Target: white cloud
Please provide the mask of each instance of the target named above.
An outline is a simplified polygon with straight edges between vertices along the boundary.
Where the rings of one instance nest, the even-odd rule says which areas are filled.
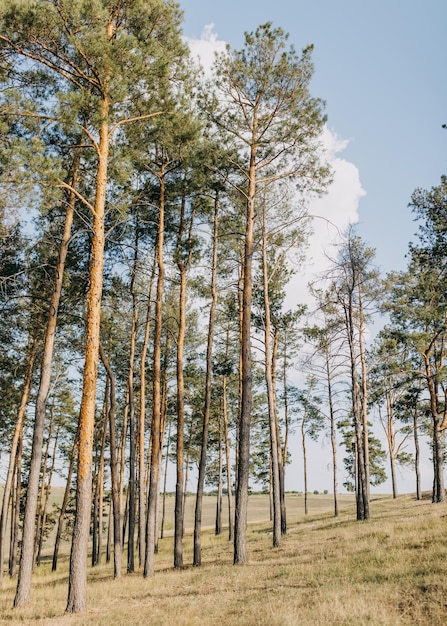
[[[322,146],[324,155],[332,170],[332,177],[333,181],[325,195],[310,201],[309,206],[309,212],[312,216],[312,233],[309,239],[305,264],[291,280],[286,301],[286,308],[294,308],[295,304],[305,303],[310,304],[310,298],[308,294],[307,285],[314,277],[324,271],[330,265],[329,257],[334,257],[334,250],[333,245],[340,241],[341,236],[348,226],[357,222],[359,217],[358,213],[359,203],[361,199],[366,193],[362,187],[358,168],[352,163],[338,156],[347,146],[349,142],[341,138],[326,126],[322,136]]]
[[[225,52],[226,48],[226,41],[218,40],[218,36],[214,29],[214,24],[212,23],[205,26],[200,39],[194,39],[186,37],[185,40],[189,47],[193,58],[197,60],[198,59],[204,70],[205,76],[211,76],[211,69],[215,59],[215,54],[218,53]]]

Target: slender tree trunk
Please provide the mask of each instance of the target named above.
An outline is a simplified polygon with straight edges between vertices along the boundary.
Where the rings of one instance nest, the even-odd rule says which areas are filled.
[[[76,514],[73,532],[70,560],[68,597],[66,611],[70,613],[85,611],[87,607],[87,557],[91,509],[92,465],[94,419],[96,400],[97,371],[100,336],[100,321],[104,259],[105,229],[105,210],[109,141],[109,128],[108,124],[109,104],[108,98],[104,96],[102,110],[102,119],[99,142],[95,200],[92,230],[91,255],[87,301],[86,335],[82,395],[79,419],[79,438],[76,501]],[[114,30],[113,21],[107,26],[107,35],[111,40]]]
[[[70,495],[72,478],[77,451],[78,441],[78,432],[76,434],[71,453],[63,500],[60,511],[53,554],[52,567],[52,571],[56,571],[60,544],[64,523],[64,519]]]
[[[222,531],[222,499],[223,501],[222,492],[222,472],[223,468],[222,447],[222,433],[221,422],[219,418],[218,441],[218,484],[217,495],[216,508],[215,531],[215,535],[220,535]]]
[[[242,308],[241,348],[241,407],[238,436],[237,482],[236,489],[234,540],[234,564],[241,564],[247,562],[247,545],[246,541],[248,502],[251,418],[252,410],[252,378],[251,333],[252,287],[253,247],[253,240],[255,213],[256,170],[256,144],[252,144],[250,159],[244,245],[243,269]],[[253,124],[254,130],[257,125],[255,120]]]
[[[273,327],[272,362],[271,368],[272,376],[273,401],[274,413],[274,419],[278,452],[277,451],[278,461],[279,483],[280,512],[281,535],[287,535],[287,516],[285,494],[285,462],[283,454],[283,447],[281,443],[281,439],[280,426],[278,414],[277,389],[277,359],[279,343],[279,332],[277,326]],[[288,437],[288,424],[286,424],[286,430],[285,437]],[[284,447],[287,448],[287,443]]]
[[[219,195],[216,191],[214,206],[213,231],[213,241],[211,279],[211,302],[209,312],[207,342],[206,365],[205,395],[202,426],[201,453],[199,463],[199,471],[195,509],[194,532],[194,549],[193,564],[197,566],[201,565],[201,535],[202,513],[203,496],[206,467],[210,412],[211,408],[212,374],[212,361],[214,329],[218,295],[217,290],[217,275],[218,241],[219,205]]]
[[[123,414],[123,418],[120,441],[118,446],[119,488],[120,510],[122,513],[121,521],[123,526],[121,530],[122,544],[122,551],[124,550],[125,536],[125,530],[127,523],[127,501],[128,495],[126,485],[126,447],[129,416],[129,407],[128,390],[126,387],[126,400]],[[126,488],[126,494],[123,493]]]
[[[113,518],[113,503],[111,497],[109,504],[109,510],[107,524],[107,530],[106,553],[106,563],[109,563],[111,559],[111,546],[112,540]]]
[[[121,493],[119,479],[119,462],[116,438],[116,426],[115,422],[116,414],[116,391],[115,378],[111,369],[110,364],[100,342],[99,349],[100,357],[106,371],[110,384],[109,428],[110,436],[110,463],[111,481],[113,514],[114,560],[114,578],[120,578],[122,565],[122,550],[121,527],[122,523],[121,516]]]
[[[161,408],[160,440],[159,457],[159,462],[158,464],[161,472],[163,461],[163,444],[165,437],[167,419],[168,381],[167,373],[169,358],[170,343],[169,338],[169,331],[167,327],[165,335],[165,343],[164,350],[165,350],[163,366],[162,377]],[[158,488],[155,519],[156,520],[155,539],[154,553],[157,554],[159,546],[158,544],[160,535],[159,531],[160,527],[160,507],[161,497],[160,488]]]
[[[44,499],[42,509],[39,538],[36,561],[37,565],[40,566],[42,549],[45,537],[45,529],[47,516],[49,497],[50,497],[52,480],[56,461],[56,454],[60,428],[58,426],[53,444],[53,450],[51,464],[49,471],[49,473],[44,492]]]
[[[13,513],[11,517],[11,534],[10,547],[9,570],[9,575],[14,578],[17,568],[17,558],[19,539],[21,493],[22,487],[22,463],[21,459],[23,440],[22,434],[19,439],[18,453],[16,457],[16,472],[15,470],[16,480],[15,491],[13,495],[12,509]]]
[[[364,344],[364,322],[363,301],[361,289],[361,283],[359,280],[358,289],[359,311],[359,351],[361,367],[361,409],[363,448],[364,476],[364,505],[365,519],[369,519],[370,513],[369,509],[370,493],[370,471],[369,452],[368,400],[367,371]]]
[[[271,336],[272,332],[271,321],[267,256],[266,206],[264,202],[262,221],[262,268],[264,300],[264,332],[265,362],[264,362],[267,393],[269,419],[272,480],[273,514],[273,546],[278,547],[281,543],[281,508],[280,481],[279,460],[278,456],[279,444],[277,436],[277,427],[274,386],[273,385]]]
[[[177,432],[176,455],[176,484],[175,507],[174,550],[174,568],[183,568],[183,531],[184,517],[183,500],[184,478],[184,430],[185,426],[184,417],[184,384],[183,361],[184,344],[186,328],[186,266],[180,263],[180,284],[179,307],[179,326],[177,340],[177,362],[176,366],[177,378]]]
[[[184,497],[183,508],[185,512],[186,510],[186,506],[188,494],[189,467],[190,463],[191,442],[191,438],[189,438],[188,441],[186,452],[185,472],[184,491]]]
[[[285,342],[283,364],[282,370],[284,401],[284,438],[283,447],[281,452],[282,464],[282,474],[281,479],[282,497],[284,501],[284,509],[282,509],[282,531],[285,535],[287,528],[286,521],[285,514],[286,516],[285,499],[285,476],[288,452],[289,434],[289,427],[290,423],[289,414],[288,388],[287,383],[287,339]]]
[[[304,512],[306,516],[308,513],[308,492],[307,469],[307,458],[306,439],[305,435],[306,415],[303,415],[301,426],[301,436],[303,456],[303,466],[304,488]]]
[[[418,406],[417,401],[413,413],[413,435],[415,450],[415,460],[414,467],[415,465],[416,488],[416,499],[420,501],[422,496],[421,491],[420,464],[420,448],[419,444],[418,423],[417,416],[418,418]]]
[[[139,499],[139,566],[142,567],[144,559],[145,549],[145,534],[146,504],[147,500],[146,496],[145,465],[145,427],[146,405],[146,359],[150,333],[152,310],[153,287],[155,278],[156,264],[156,255],[154,250],[154,255],[150,280],[147,309],[145,323],[144,338],[141,352],[140,371],[140,391],[138,437],[139,481],[138,495]]]
[[[126,492],[125,506],[124,507],[123,522],[121,532],[121,536],[122,546],[124,547],[125,543],[125,539],[127,531],[128,517],[129,494],[129,485],[127,485]]]
[[[156,516],[159,485],[159,476],[160,472],[159,461],[160,457],[161,398],[161,348],[164,278],[164,204],[165,200],[164,193],[164,165],[160,177],[160,194],[158,227],[156,248],[157,252],[157,267],[158,271],[156,293],[153,358],[153,399],[151,433],[151,447],[148,504],[146,527],[146,542],[144,572],[145,577],[152,576],[154,572],[154,553],[156,541]]]
[[[97,467],[94,500],[93,529],[93,533],[92,566],[97,565],[101,563],[102,545],[102,537],[103,531],[102,527],[103,519],[103,500],[104,478],[104,462],[105,448],[107,429],[109,396],[110,392],[110,381],[107,376],[104,398],[104,402],[102,416],[101,431],[100,436],[98,465]]]
[[[13,487],[15,470],[17,466],[16,458],[20,440],[21,440],[26,409],[30,392],[35,359],[37,351],[37,337],[30,334],[27,353],[27,365],[25,373],[20,404],[18,410],[16,423],[12,440],[7,474],[3,494],[1,515],[0,518],[0,587],[2,586],[3,578],[3,574],[7,519],[11,493]]]
[[[442,431],[443,414],[439,412],[438,408],[439,404],[438,399],[438,384],[436,378],[433,374],[430,358],[430,352],[428,349],[423,355],[430,400],[430,408],[432,417],[433,429],[432,441],[434,477],[433,479],[432,502],[442,502],[445,500],[444,479],[444,464],[442,437],[443,429]],[[445,406],[444,408],[444,420],[445,418]]]
[[[163,485],[163,491],[162,510],[161,523],[160,534],[160,538],[164,538],[164,526],[166,510],[167,481],[168,469],[169,458],[170,438],[171,424],[169,423],[167,440],[166,449],[165,463]]]
[[[351,388],[353,421],[355,437],[355,444],[356,492],[357,520],[365,520],[369,518],[369,499],[368,495],[369,491],[366,487],[366,482],[364,448],[364,431],[362,427],[362,401],[356,366],[357,357],[355,345],[355,336],[353,312],[352,289],[349,293],[349,302],[344,306],[345,322],[346,326],[348,343],[350,352]]]
[[[72,191],[70,191],[65,214],[65,221],[56,268],[53,291],[49,306],[43,349],[39,386],[35,406],[35,416],[29,476],[23,525],[21,557],[18,580],[14,602],[15,607],[22,606],[28,602],[30,593],[33,563],[35,523],[42,453],[47,398],[49,391],[58,313],[63,281],[65,264],[71,233],[76,196],[73,190],[77,188],[80,160],[80,152],[77,153],[72,166],[71,181]]]
[[[333,486],[334,512],[334,516],[338,517],[339,513],[338,500],[337,460],[337,454],[336,431],[335,414],[330,365],[329,355],[326,351],[325,360],[326,375],[328,394],[329,413],[330,425],[330,432],[332,456]]]
[[[231,471],[230,444],[229,440],[227,406],[227,375],[225,374],[222,381],[222,402],[223,424],[224,428],[225,450],[226,469],[227,477],[227,487],[228,509],[228,519],[229,529],[228,540],[233,541],[233,519],[232,494]],[[227,330],[226,359],[228,359],[229,333]]]
[[[98,543],[97,564],[101,564],[102,558],[103,534],[103,516],[104,494],[104,463],[105,447],[107,428],[107,419],[104,425],[101,444],[100,461],[98,479],[99,490],[98,495]]]
[[[38,499],[36,520],[35,529],[34,558],[34,563],[38,566],[38,561],[37,557],[39,549],[39,544],[42,530],[42,526],[44,499],[47,477],[47,466],[49,455],[49,451],[52,433],[54,414],[54,405],[50,411],[50,417],[49,421],[47,439],[43,456],[42,468],[40,482],[40,487]]]
[[[438,420],[434,420],[433,431],[433,447],[434,469],[434,475],[432,501],[435,503],[445,502],[444,475],[444,465],[443,444],[442,439],[443,431],[440,429]]]
[[[135,571],[135,536],[136,514],[136,449],[137,445],[136,436],[137,431],[136,424],[134,396],[134,377],[135,351],[138,322],[137,296],[135,288],[135,281],[137,272],[138,256],[138,221],[136,219],[135,228],[134,257],[131,278],[130,290],[132,299],[132,319],[130,343],[128,385],[129,429],[129,433],[130,437],[129,446],[130,453],[129,458],[129,506],[128,529],[128,547],[127,570],[130,574]]]
[[[386,395],[386,425],[385,425],[389,456],[393,498],[396,499],[397,497],[396,464],[396,452],[395,448],[396,444],[393,422],[393,403],[390,391],[386,389],[385,397]],[[380,408],[379,413],[380,415]]]

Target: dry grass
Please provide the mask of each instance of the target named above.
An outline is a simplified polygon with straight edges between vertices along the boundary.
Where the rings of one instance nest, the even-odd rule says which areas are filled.
[[[447,624],[447,504],[432,505],[428,499],[418,503],[409,495],[394,501],[386,497],[373,502],[371,521],[356,523],[353,507],[345,507],[337,520],[328,511],[307,516],[289,511],[289,533],[279,548],[271,549],[270,522],[250,524],[248,538],[249,563],[243,566],[232,566],[232,547],[225,534],[216,538],[211,531],[203,534],[203,567],[197,568],[187,567],[180,571],[172,569],[172,537],[162,540],[156,562],[156,576],[144,580],[140,573],[124,576],[119,580],[112,580],[110,565],[99,566],[89,572],[89,610],[83,615],[64,615],[67,590],[67,558],[61,563],[60,574],[49,573],[50,563],[45,563],[34,575],[31,603],[27,607],[11,610],[15,581],[7,581],[0,593],[0,621],[5,624],[80,625],[108,626],[125,624],[134,626],[150,624],[184,626],[195,624],[216,625],[278,626],[299,625],[424,624]],[[192,539],[189,533],[185,538],[185,562],[192,562]]]

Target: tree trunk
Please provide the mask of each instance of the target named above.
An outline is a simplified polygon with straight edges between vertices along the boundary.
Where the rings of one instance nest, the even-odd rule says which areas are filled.
[[[105,354],[101,342],[99,348],[100,357],[106,371],[110,384],[110,402],[108,418],[109,418],[110,444],[110,464],[113,514],[114,560],[114,578],[121,578],[122,559],[121,518],[121,503],[119,477],[119,462],[116,438],[116,426],[115,422],[116,412],[116,391],[115,378],[111,369],[110,364]]]
[[[283,447],[281,452],[282,464],[282,472],[281,481],[282,497],[284,501],[284,508],[282,508],[282,531],[285,535],[287,528],[285,514],[286,516],[285,501],[285,475],[288,451],[289,435],[289,422],[290,424],[289,415],[288,390],[287,385],[287,341],[285,341],[283,364],[283,371],[282,376],[283,380],[284,400],[284,438]]]
[[[86,335],[82,395],[79,419],[79,438],[76,501],[76,514],[73,532],[69,574],[69,585],[66,612],[71,613],[85,611],[87,607],[87,557],[91,511],[92,463],[94,420],[96,397],[97,371],[100,336],[100,320],[103,276],[105,233],[105,208],[109,143],[109,129],[108,124],[109,102],[108,97],[103,97],[102,118],[99,143],[95,201],[92,230],[91,255],[87,301]],[[113,34],[113,24],[111,21],[107,28],[109,39]]]
[[[234,564],[241,564],[247,562],[247,546],[246,542],[250,452],[250,439],[252,404],[252,373],[251,340],[252,281],[253,251],[253,240],[255,213],[256,170],[256,143],[251,147],[246,214],[243,267],[242,310],[241,346],[241,408],[239,425],[236,496],[235,508],[234,547]],[[256,128],[256,122],[252,127]]]
[[[66,511],[70,495],[72,478],[77,451],[78,441],[78,432],[76,434],[71,453],[63,500],[60,511],[53,554],[52,567],[52,571],[56,571],[61,537],[63,529],[65,513]]]
[[[277,436],[277,427],[275,397],[273,382],[271,334],[272,333],[269,292],[269,286],[267,256],[266,206],[264,201],[262,220],[262,267],[264,302],[264,336],[265,358],[264,364],[267,393],[270,437],[272,480],[273,522],[273,546],[278,547],[281,543],[281,508],[280,481],[279,460],[278,456],[279,444]]]
[[[160,526],[160,538],[162,539],[164,536],[164,528],[166,508],[167,481],[169,457],[170,439],[171,423],[169,423],[166,447],[165,466],[164,470],[163,489],[162,512]]]
[[[194,549],[193,564],[198,567],[201,563],[201,533],[202,513],[203,495],[206,467],[210,412],[211,408],[213,340],[218,293],[217,292],[217,269],[218,247],[219,199],[218,191],[216,192],[214,206],[213,231],[213,243],[211,277],[211,301],[209,313],[207,342],[206,365],[205,396],[203,414],[202,428],[201,451],[199,463],[199,469],[195,509],[194,532]]]
[[[96,476],[94,499],[93,526],[92,566],[98,565],[101,561],[102,547],[102,537],[103,531],[102,526],[103,510],[104,466],[105,445],[107,430],[109,396],[110,392],[110,381],[107,376],[106,383],[102,416],[99,448],[99,455]]]
[[[344,305],[344,311],[348,342],[350,353],[350,362],[352,407],[353,421],[355,437],[355,458],[354,462],[356,477],[355,483],[356,489],[357,520],[365,520],[369,518],[369,490],[366,486],[366,482],[364,448],[364,431],[363,427],[361,390],[359,385],[356,365],[357,355],[355,344],[355,336],[353,312],[352,289],[349,293],[349,302]]]
[[[418,431],[418,424],[417,419],[418,415],[417,408],[417,402],[413,414],[413,434],[415,449],[415,465],[416,487],[416,499],[420,501],[422,496],[421,491],[420,465],[420,451]]]
[[[305,414],[302,419],[301,428],[302,449],[303,453],[303,466],[304,488],[304,512],[306,516],[308,513],[308,495],[307,472],[307,454],[305,436]]]
[[[20,516],[22,481],[22,463],[21,459],[22,451],[23,438],[21,434],[19,441],[18,452],[16,459],[16,483],[12,501],[13,513],[11,517],[11,531],[10,548],[9,569],[9,573],[11,577],[15,576],[17,568],[17,558],[19,539]]]
[[[279,334],[277,326],[273,328],[272,363],[271,367],[272,377],[272,385],[274,401],[273,403],[274,409],[274,418],[278,453],[277,451],[278,459],[279,484],[281,535],[287,535],[287,516],[285,494],[285,460],[283,455],[283,447],[281,443],[281,439],[280,426],[278,414],[277,389],[277,358],[279,343]],[[288,423],[286,420],[286,427],[285,438],[288,438]],[[285,443],[284,448],[287,449],[287,443]]]
[[[358,333],[359,351],[361,367],[361,416],[363,447],[364,477],[364,519],[369,519],[370,515],[369,507],[370,495],[370,474],[368,422],[368,389],[367,382],[368,378],[367,373],[366,360],[363,337],[364,337],[364,320],[363,301],[361,287],[361,282],[359,279],[358,287],[359,329]]]
[[[145,465],[145,427],[146,405],[146,359],[150,332],[152,311],[153,286],[155,277],[156,263],[156,254],[154,249],[154,254],[149,289],[148,300],[145,324],[144,337],[141,353],[140,370],[140,393],[138,435],[138,447],[139,473],[138,477],[139,517],[139,566],[142,567],[144,559],[145,549],[145,534],[146,504],[147,500],[146,496]]]
[[[439,427],[439,421],[434,419],[433,432],[433,449],[434,471],[432,501],[435,503],[440,503],[445,501],[444,476],[444,460],[442,436],[443,432]]]
[[[336,432],[335,414],[332,387],[332,383],[329,357],[329,353],[326,352],[325,359],[326,374],[328,394],[329,413],[330,423],[330,434],[332,455],[333,477],[333,488],[334,510],[334,516],[338,517],[339,513],[338,502],[338,491],[337,468],[337,455]]]
[[[137,270],[138,256],[138,220],[135,221],[135,229],[134,256],[131,278],[130,289],[132,300],[132,320],[130,342],[129,361],[128,384],[129,426],[129,504],[128,527],[128,542],[127,571],[132,574],[135,570],[135,536],[136,514],[136,449],[137,445],[136,436],[137,431],[136,424],[134,396],[134,374],[135,351],[138,322],[137,296],[135,288],[135,282]]]
[[[160,469],[159,464],[161,440],[160,442],[161,414],[161,348],[164,278],[164,204],[165,200],[164,193],[165,189],[164,168],[163,163],[160,178],[160,187],[159,216],[156,249],[157,249],[157,265],[158,273],[157,280],[154,331],[153,364],[153,399],[151,433],[151,447],[148,504],[146,527],[146,542],[144,572],[145,577],[152,576],[154,572],[154,553],[156,541],[156,516],[159,485],[159,479]]]
[[[233,541],[233,519],[232,494],[231,471],[230,444],[229,440],[227,406],[227,377],[225,373],[222,382],[222,402],[223,424],[224,428],[225,450],[226,469],[227,477],[227,487],[228,509],[228,521],[229,527],[228,540]],[[226,359],[228,359],[229,333],[227,330]]]
[[[53,450],[52,459],[47,482],[44,491],[44,498],[41,515],[40,530],[38,541],[37,555],[36,560],[37,565],[40,566],[41,560],[41,553],[45,536],[45,530],[48,507],[48,503],[51,491],[52,478],[54,471],[56,459],[57,446],[60,428],[58,426],[53,445]]]
[[[59,254],[55,272],[54,287],[49,306],[43,349],[39,386],[35,406],[35,415],[30,468],[23,525],[21,557],[18,580],[14,602],[15,607],[22,606],[28,602],[30,593],[34,551],[35,524],[42,453],[47,398],[49,391],[58,313],[63,281],[65,264],[71,233],[76,198],[75,191],[79,175],[80,155],[78,150],[73,163],[71,177],[72,190],[69,194],[68,202],[66,207],[64,228],[59,250]]]
[[[2,585],[3,579],[4,553],[6,534],[7,519],[11,493],[13,487],[17,453],[22,434],[25,415],[32,382],[32,377],[37,349],[37,337],[30,335],[27,353],[27,365],[25,373],[20,404],[18,410],[16,423],[12,440],[7,474],[3,494],[1,515],[0,518],[0,588]]]
[[[106,553],[106,563],[109,563],[111,559],[111,543],[113,523],[113,506],[112,499],[110,499],[109,506],[109,510],[107,524],[107,530]]]
[[[223,467],[222,450],[222,440],[221,423],[219,419],[218,446],[218,483],[217,496],[216,507],[215,530],[215,535],[220,535],[222,531],[222,499],[223,501],[222,492],[222,471]]]
[[[174,551],[174,568],[183,568],[183,535],[184,513],[183,505],[184,471],[184,385],[183,360],[184,344],[186,328],[186,268],[184,264],[179,264],[180,270],[179,316],[179,324],[177,340],[177,361],[176,365],[177,387],[177,431],[176,454],[176,483],[175,506]]]

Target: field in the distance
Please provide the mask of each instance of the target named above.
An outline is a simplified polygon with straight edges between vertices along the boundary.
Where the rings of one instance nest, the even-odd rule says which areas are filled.
[[[296,512],[289,504],[289,532],[278,549],[271,549],[271,523],[267,521],[249,523],[248,538],[249,563],[243,566],[232,566],[232,545],[228,542],[226,530],[217,538],[211,530],[203,533],[203,565],[199,568],[190,567],[192,556],[192,539],[189,531],[185,537],[185,570],[172,569],[172,536],[162,539],[156,561],[156,575],[150,579],[143,579],[140,572],[113,581],[110,563],[89,570],[89,608],[85,615],[64,615],[67,590],[67,555],[61,562],[60,571],[52,575],[48,561],[35,571],[30,606],[11,610],[16,582],[6,579],[0,594],[0,621],[5,624],[102,625],[167,625],[184,626],[194,624],[272,626],[304,625],[417,624],[438,625],[447,624],[447,504],[432,505],[428,498],[418,502],[411,496],[403,496],[394,501],[388,497],[373,500],[369,522],[357,522],[353,505],[345,501],[337,520],[331,515],[331,496],[311,495],[309,516],[305,517],[298,503]],[[267,496],[252,496],[252,512],[258,506],[268,514]],[[210,507],[212,524],[215,498],[206,498],[206,508]],[[300,502],[303,496],[288,496]]]

